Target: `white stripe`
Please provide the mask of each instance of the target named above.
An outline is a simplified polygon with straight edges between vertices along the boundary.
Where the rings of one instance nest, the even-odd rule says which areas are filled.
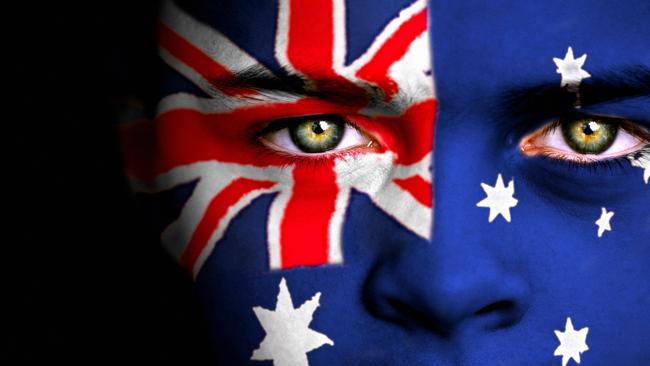
[[[431,183],[432,179],[431,169],[430,167],[432,160],[432,152],[428,152],[420,161],[410,165],[406,165],[398,164],[394,167],[393,178],[404,179],[412,177],[418,175],[427,182]]]
[[[219,91],[206,79],[192,68],[175,57],[162,47],[159,47],[159,54],[162,60],[175,70],[188,79],[206,93],[212,97],[225,97],[225,95]]]
[[[392,64],[389,70],[389,75],[398,85],[398,95],[394,97],[398,103],[401,99],[407,103],[401,103],[408,106],[431,98],[435,98],[435,93],[434,82],[431,71],[432,70],[429,41],[429,33],[425,31],[412,42],[407,51],[401,59]]]
[[[363,192],[373,195],[380,191],[391,179],[393,173],[395,154],[389,151],[382,153],[370,153],[353,156],[345,156],[336,160],[334,169],[341,189],[345,187],[352,187]]]
[[[281,251],[281,225],[285,210],[292,193],[292,186],[283,186],[283,188],[274,200],[270,208],[267,226],[269,265],[270,269],[280,269],[282,266]]]
[[[343,188],[341,184],[337,181],[340,188],[335,201],[335,210],[330,220],[329,229],[328,227],[329,235],[328,258],[329,264],[339,264],[343,263],[343,256],[342,241],[343,227],[345,215],[348,206],[350,194],[350,188],[348,187]]]
[[[237,109],[272,103],[295,103],[304,98],[292,94],[274,91],[270,91],[250,96],[224,96],[220,98],[204,98],[191,94],[183,92],[168,95],[161,99],[157,107],[157,116],[173,110],[182,109],[188,109],[207,114],[220,114],[233,112]]]
[[[228,70],[234,73],[252,68],[258,69],[262,72],[271,75],[273,74],[255,59],[239,47],[223,34],[211,27],[200,22],[188,14],[179,7],[171,0],[167,0],[163,5],[161,15],[162,21],[177,33]]]
[[[174,258],[179,259],[187,247],[196,229],[203,218],[212,199],[222,190],[231,183],[234,177],[219,176],[215,174],[204,174],[200,179],[190,197],[184,205],[178,218],[168,226],[164,230],[161,235],[161,242],[166,249]]]
[[[333,0],[333,48],[333,69],[339,74],[343,74],[346,52],[346,31],[345,16],[346,12],[344,0]]]
[[[168,252],[178,260],[186,249],[194,232],[203,218],[212,199],[237,178],[241,177],[256,180],[264,180],[277,182],[276,186],[266,190],[262,193],[291,189],[291,174],[288,168],[278,167],[268,167],[262,168],[250,165],[244,165],[214,161],[204,161],[178,167],[156,177],[153,182],[130,181],[134,191],[153,193],[162,192],[184,183],[199,179],[195,188],[188,200],[184,205],[178,218],[167,226],[161,234],[161,242]],[[237,203],[235,207],[245,207],[250,201],[246,203]],[[215,242],[211,242],[207,244],[213,246]]]
[[[377,52],[390,37],[407,21],[420,11],[425,8],[425,0],[418,0],[401,11],[398,16],[389,23],[375,39],[367,51],[358,58],[351,64],[348,67],[350,71],[354,73],[367,64],[375,56]]]
[[[233,218],[244,208],[250,204],[253,200],[264,194],[278,190],[272,187],[271,189],[262,189],[254,190],[245,195],[238,201],[234,205],[229,207],[226,213],[219,222],[217,226],[211,235],[206,245],[201,252],[193,266],[192,270],[194,278],[197,277],[203,265],[212,252],[216,244],[223,236]]]
[[[298,74],[294,67],[290,62],[288,58],[288,47],[289,27],[290,7],[289,0],[278,0],[278,11],[277,26],[275,44],[275,57],[279,64],[289,73],[294,74]]]
[[[432,218],[432,209],[423,205],[413,198],[410,194],[391,182],[375,195],[370,195],[371,200],[379,207],[412,232],[427,240],[431,238]]]
[[[172,188],[180,184],[187,183],[199,178],[204,170],[209,169],[215,162],[206,161],[208,162],[201,162],[180,166],[158,175],[153,181],[149,182],[139,180],[131,178],[130,181],[131,188],[134,192],[153,193],[158,193]]]
[[[425,180],[430,181],[431,176],[427,174],[430,157],[424,157],[421,161],[409,166],[394,165],[395,155],[392,151],[379,154],[366,154],[350,157],[341,158],[336,161],[335,169],[341,190],[350,187],[368,195],[375,204],[409,230],[426,239],[430,239],[432,223],[432,209],[419,203],[412,195],[393,183],[393,178],[406,178],[418,175],[422,176]]]

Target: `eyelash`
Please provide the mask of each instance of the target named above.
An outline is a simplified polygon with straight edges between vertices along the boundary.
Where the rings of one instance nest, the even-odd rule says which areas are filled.
[[[291,166],[298,165],[304,168],[315,169],[321,168],[331,163],[332,160],[341,157],[345,157],[351,155],[349,150],[345,150],[334,152],[328,152],[320,154],[302,155],[298,155],[271,149],[264,144],[261,139],[265,134],[285,128],[291,125],[291,120],[301,118],[299,117],[291,117],[277,119],[267,123],[258,131],[253,134],[254,143],[259,150],[260,158],[274,158],[281,157],[283,161],[282,167],[286,168]],[[351,127],[368,136],[372,139],[374,144],[380,144],[377,139],[370,135],[350,118],[346,118],[345,116],[341,116],[345,123]],[[310,117],[310,115],[302,116],[303,117]]]
[[[279,151],[274,151],[266,147],[262,144],[258,143],[260,150],[260,158],[264,159],[265,157],[276,158],[279,156],[283,159],[282,167],[285,168],[300,164],[301,167],[318,169],[326,166],[331,163],[332,160],[339,157],[343,157],[349,155],[349,153],[343,152],[337,152],[311,156],[299,155],[294,155]]]
[[[604,171],[611,172],[624,168],[628,162],[627,155],[624,155],[619,157],[594,161],[587,163],[577,161],[569,159],[565,156],[560,159],[549,156],[545,156],[546,159],[553,164],[564,167],[568,169],[580,171],[584,172],[586,170],[596,173],[600,173]],[[558,152],[557,156],[566,155]]]
[[[270,149],[260,142],[261,137],[270,132],[284,128],[290,125],[289,119],[284,120],[276,120],[266,124],[263,128],[254,134],[255,144],[259,147],[261,158],[268,157],[278,158],[278,156],[282,158],[283,162],[282,166],[287,167],[298,165],[302,167],[316,169],[321,168],[329,164],[334,159],[351,155],[349,150],[345,150],[341,151],[310,155],[297,155],[285,152]],[[587,162],[571,159],[569,154],[565,154],[561,152],[553,152],[544,156],[546,160],[555,165],[562,166],[568,169],[574,169],[582,171],[588,170],[595,173],[599,173],[604,171],[611,172],[624,168],[628,160],[628,154],[616,157]],[[647,140],[649,142],[640,149],[650,148],[650,140],[647,138],[648,132],[642,128],[637,126],[633,121],[620,123],[620,128]],[[544,127],[542,132],[545,136],[561,126],[561,120],[558,119]],[[345,123],[363,133],[368,134],[362,129],[350,119],[343,117]],[[592,117],[582,115],[581,118],[585,118]],[[377,140],[370,136],[377,144]]]
[[[565,153],[559,150],[554,150],[548,149],[539,154],[533,154],[544,159],[554,165],[573,170],[597,172],[607,171],[612,172],[617,169],[619,170],[627,166],[628,159],[628,155],[650,148],[650,132],[634,121],[613,117],[597,116],[585,114],[579,114],[555,119],[552,123],[547,123],[543,126],[536,129],[540,132],[532,132],[526,136],[538,134],[541,136],[547,136],[562,128],[563,122],[567,122],[584,119],[603,120],[615,121],[620,129],[637,138],[643,142],[638,149],[632,152],[621,155],[608,158],[596,159],[587,159],[579,160],[575,158],[578,153],[574,154]],[[523,145],[519,144],[523,154],[525,154]],[[522,141],[527,141],[525,136]]]

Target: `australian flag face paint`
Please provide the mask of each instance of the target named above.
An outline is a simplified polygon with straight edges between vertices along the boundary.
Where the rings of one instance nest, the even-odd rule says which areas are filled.
[[[162,7],[158,31],[163,85],[156,119],[125,124],[122,132],[126,169],[136,193],[156,218],[162,244],[196,281],[219,365],[400,365],[565,364],[581,361],[591,365],[636,364],[648,359],[650,291],[650,211],[648,132],[650,128],[650,52],[647,46],[650,6],[632,1],[611,5],[560,1],[536,5],[408,1],[282,0],[274,1],[166,1]]]

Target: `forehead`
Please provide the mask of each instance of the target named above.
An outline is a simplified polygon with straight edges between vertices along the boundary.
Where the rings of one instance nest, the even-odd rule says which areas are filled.
[[[432,17],[434,58],[436,62],[437,83],[441,103],[480,98],[512,87],[524,87],[538,85],[560,85],[553,58],[563,58],[571,46],[576,58],[588,54],[585,68],[593,77],[583,81],[587,84],[597,82],[612,71],[638,66],[650,67],[650,49],[648,41],[650,32],[650,2],[634,0],[614,1],[593,1],[585,0],[569,1],[551,0],[542,2],[532,1],[498,2],[472,1],[439,1],[433,10]]]
[[[235,0],[216,1],[212,0],[181,0],[176,2],[181,8],[197,19],[221,32],[227,37],[235,41],[239,46],[274,72],[281,72],[282,69],[274,55],[280,5],[282,1],[254,0],[241,1]],[[364,53],[383,29],[406,8],[413,4],[416,0],[339,0],[331,2],[331,8],[323,7],[320,1],[310,1],[303,16],[292,20],[316,26],[320,23],[332,21],[332,12],[336,11],[342,14],[346,37],[345,44],[345,64],[349,64]]]

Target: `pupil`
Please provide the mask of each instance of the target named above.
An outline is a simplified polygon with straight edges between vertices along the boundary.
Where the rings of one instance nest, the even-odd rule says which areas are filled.
[[[288,127],[291,139],[297,148],[306,153],[322,153],[336,148],[341,141],[345,130],[345,122],[339,120],[334,118],[330,121],[328,117],[315,117],[296,121],[299,122]]]
[[[321,134],[326,131],[329,127],[328,123],[323,121],[319,121],[321,122],[316,122],[312,123],[312,132],[316,134]]]
[[[597,155],[602,153],[608,149],[615,141],[619,127],[616,123],[598,119],[586,120],[569,120],[561,122],[562,130],[562,134],[565,141],[573,151],[583,154],[593,154]]]
[[[600,126],[595,122],[592,121],[588,123],[584,123],[582,126],[582,131],[585,135],[589,136],[591,135],[600,129]]]

